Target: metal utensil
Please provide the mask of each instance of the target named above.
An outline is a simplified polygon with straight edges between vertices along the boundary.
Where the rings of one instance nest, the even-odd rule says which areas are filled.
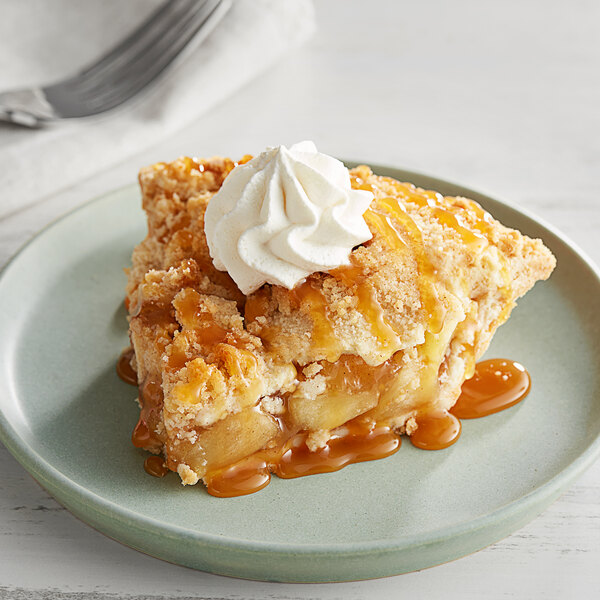
[[[96,62],[72,77],[51,85],[10,91],[0,93],[0,120],[8,121],[30,127],[36,127],[48,121],[95,115],[114,108],[130,99],[163,72],[192,40],[196,46],[209,34],[231,6],[231,0],[167,0],[129,36]]]

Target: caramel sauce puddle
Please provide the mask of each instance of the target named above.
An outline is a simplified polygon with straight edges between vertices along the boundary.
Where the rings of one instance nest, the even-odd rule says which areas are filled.
[[[446,410],[439,410],[424,413],[417,416],[415,420],[418,426],[417,430],[410,435],[410,440],[413,445],[424,450],[440,450],[448,447],[456,442],[460,436],[461,432],[461,424],[458,418]]]
[[[349,464],[379,459],[392,455],[400,449],[401,439],[390,427],[369,422],[354,420],[339,428],[325,446],[314,451],[310,450],[306,442],[307,435],[303,432],[294,435],[277,451],[264,450],[225,468],[209,474],[204,478],[208,493],[218,497],[235,497],[255,493],[270,483],[271,472],[284,479],[288,479],[323,473],[338,471]]]
[[[169,470],[166,465],[164,459],[160,456],[153,455],[146,458],[144,462],[144,469],[148,474],[159,478],[163,477],[167,474]]]
[[[521,364],[510,360],[502,359],[489,359],[477,364],[472,378],[463,383],[461,396],[449,412],[460,419],[480,418],[501,411],[514,405],[526,397],[529,392],[531,385],[529,373]]]
[[[204,477],[206,488],[209,494],[214,496],[223,498],[228,497],[236,497],[253,493],[258,492],[269,484],[271,479],[271,474],[268,462],[258,453],[213,474],[208,475]]]

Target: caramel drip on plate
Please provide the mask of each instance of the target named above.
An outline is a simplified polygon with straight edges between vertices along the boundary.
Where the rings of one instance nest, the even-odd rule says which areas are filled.
[[[166,465],[164,459],[160,456],[153,455],[146,458],[144,462],[144,469],[148,474],[159,478],[163,477],[167,474],[169,470]]]
[[[118,376],[126,383],[137,386],[137,374],[131,365],[131,361],[134,355],[134,350],[130,347],[122,352],[117,362],[116,369]]]
[[[472,378],[464,382],[461,395],[451,411],[457,418],[468,419],[482,417],[511,407],[526,397],[530,390],[531,382],[529,374],[521,364],[510,360],[500,359],[492,359],[483,361],[477,364]]]
[[[312,453],[306,444],[304,434],[299,434],[291,439],[275,468],[275,473],[281,478],[294,478],[307,475],[337,471],[347,465],[354,463],[380,459],[391,455],[399,450],[401,443],[400,437],[389,427],[384,425],[376,426],[372,424],[353,421],[340,428],[339,432],[321,448]]]
[[[151,444],[152,436],[148,427],[145,421],[140,417],[132,434],[132,444],[136,447],[141,448],[145,448]]]
[[[150,380],[146,380],[139,388],[139,400],[141,405],[140,416],[137,424],[132,434],[132,442],[135,447],[142,448],[146,448],[163,445],[160,439],[154,432],[154,429],[160,417],[160,413],[163,403],[163,392],[160,383]]]
[[[446,448],[455,443],[460,436],[461,430],[461,424],[458,418],[444,409],[422,413],[415,418],[418,428],[410,437],[411,443],[416,447],[427,450],[438,450]]]
[[[204,478],[207,490],[209,494],[217,497],[236,497],[253,493],[259,491],[268,485],[271,479],[271,474],[268,463],[259,453]]]
[[[334,472],[352,463],[375,460],[389,456],[400,450],[401,438],[389,427],[366,422],[353,421],[338,429],[324,447],[311,452],[306,443],[306,433],[295,434],[277,451],[261,451],[231,466],[209,474],[205,478],[208,494],[220,497],[233,497],[255,493],[269,484],[272,471],[279,477],[287,479],[322,473]]]

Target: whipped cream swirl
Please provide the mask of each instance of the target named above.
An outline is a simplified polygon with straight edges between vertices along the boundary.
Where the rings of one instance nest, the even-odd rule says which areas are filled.
[[[291,289],[313,272],[324,271],[348,264],[352,248],[370,239],[372,235],[363,217],[373,198],[372,192],[351,189],[349,173],[343,163],[317,151],[313,142],[305,141],[287,148],[283,146],[268,149],[247,163],[236,167],[227,177],[218,193],[209,201],[205,216],[205,231],[211,255],[216,269],[228,272],[244,294],[252,293],[266,282]]]

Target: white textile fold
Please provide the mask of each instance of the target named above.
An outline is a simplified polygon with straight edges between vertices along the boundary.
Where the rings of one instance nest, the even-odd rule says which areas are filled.
[[[234,0],[233,6],[204,42],[185,56],[158,82],[132,103],[103,116],[90,119],[63,121],[42,129],[29,130],[0,122],[0,218],[11,214],[120,161],[180,130],[265,70],[287,51],[305,41],[314,30],[313,6],[309,0]],[[54,82],[56,78],[73,74],[73,65],[81,66],[74,57],[79,48],[87,63],[114,44],[116,28],[121,37],[136,26],[158,3],[138,0],[98,2],[69,0],[24,0],[4,5],[0,28],[0,89]],[[110,32],[108,45],[102,30]],[[23,23],[30,25],[23,34]]]

